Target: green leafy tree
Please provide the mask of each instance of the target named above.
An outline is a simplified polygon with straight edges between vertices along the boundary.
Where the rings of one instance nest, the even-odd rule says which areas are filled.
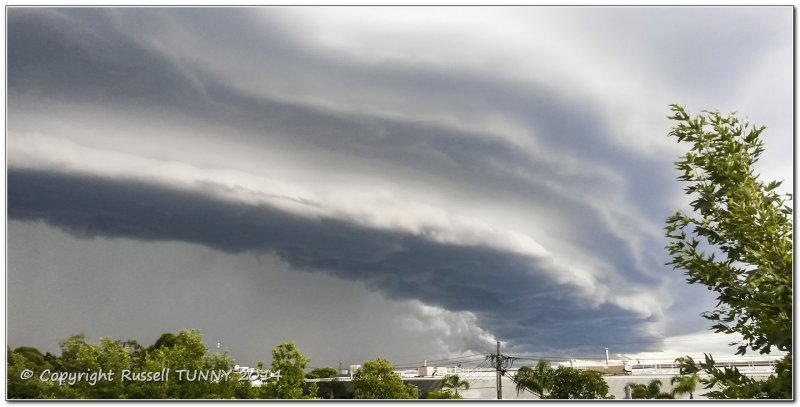
[[[333,378],[335,380],[327,381],[322,381],[311,383],[317,387],[316,394],[323,398],[333,399],[345,397],[347,392],[343,383],[335,379],[338,376],[339,372],[336,368],[330,367],[325,367],[321,368],[315,368],[305,374],[305,379],[322,379]],[[314,394],[311,390],[309,394]]]
[[[446,391],[443,390],[439,391],[431,391],[426,393],[424,399],[462,399],[464,398],[460,395],[451,391]]]
[[[135,383],[138,385],[134,392],[136,398],[155,398],[172,399],[203,398],[203,383],[199,381],[180,380],[177,376],[178,370],[197,371],[204,368],[207,349],[198,330],[185,330],[176,335],[170,334],[163,334],[162,339],[166,336],[174,339],[168,344],[160,344],[149,347],[144,362],[144,372],[158,372],[169,368],[173,378],[169,380]]]
[[[26,380],[21,378],[24,370],[29,368],[28,361],[24,356],[8,349],[7,350],[7,388],[6,397],[9,399],[30,399],[40,397],[43,391],[38,386],[39,380]],[[41,373],[41,371],[33,374]]]
[[[551,399],[607,399],[614,397],[608,394],[609,390],[608,385],[599,372],[590,370],[580,370],[570,367],[561,366],[553,371],[552,386],[552,390],[546,398]]]
[[[43,354],[35,347],[22,346],[17,348],[13,351],[7,348],[7,399],[16,399],[51,398],[67,395],[62,390],[46,382],[43,382],[38,379],[43,372],[55,370],[52,363],[52,359]],[[32,379],[23,379],[21,376],[26,369],[32,372]]]
[[[303,393],[304,383],[304,370],[310,359],[304,356],[295,346],[294,342],[284,342],[277,345],[272,351],[272,355],[271,372],[277,376],[269,378],[261,387],[261,397],[272,399],[300,399],[305,397]],[[304,398],[312,398],[316,397],[316,393],[311,393]]]
[[[38,349],[34,347],[23,346],[16,348],[13,352],[25,358],[27,362],[27,365],[31,367],[36,371],[40,372],[46,369],[53,369],[52,365]]]
[[[454,394],[458,395],[460,389],[467,390],[471,387],[468,381],[460,379],[459,375],[448,375],[443,378],[442,384],[442,391],[454,393]]]
[[[672,392],[673,396],[679,396],[684,394],[688,394],[690,399],[692,399],[698,385],[699,377],[695,372],[691,374],[675,376],[671,378],[670,382],[673,387]]]
[[[182,380],[177,376],[179,369],[193,376],[197,371],[229,371],[235,363],[226,353],[207,354],[208,349],[198,330],[184,330],[175,335],[170,333],[162,335],[153,346],[148,347],[145,353],[142,370],[133,369],[137,372],[157,372],[170,368],[170,380],[164,380],[148,382],[132,382],[129,390],[131,398],[180,399],[212,399],[242,397],[249,393],[249,382],[239,382],[237,374],[231,374],[227,379],[215,380],[198,379],[195,375],[194,380],[189,380],[190,376],[184,375]]]
[[[337,377],[339,373],[337,369],[332,367],[324,367],[322,368],[314,368],[309,372],[305,374],[305,378],[309,379],[332,378]]]
[[[62,351],[60,364],[65,372],[92,372],[99,371],[101,366],[98,360],[101,351],[100,347],[86,342],[86,338],[84,334],[80,334],[72,336],[65,340],[60,342],[60,346]],[[91,386],[88,381],[78,381],[69,387],[74,390],[75,398],[98,398],[95,390],[95,386]]]
[[[106,338],[101,338],[98,346],[97,363],[102,370],[108,372],[115,371],[115,376],[113,381],[100,381],[91,388],[91,392],[92,398],[98,398],[102,399],[111,398],[127,398],[127,388],[126,383],[120,376],[123,369],[130,369],[132,365],[132,360],[130,352],[121,342]]]
[[[729,368],[717,368],[715,360],[707,353],[701,363],[688,356],[677,359],[681,375],[693,374],[702,371],[706,373],[709,377],[700,377],[698,381],[705,385],[706,390],[716,386],[720,390],[714,390],[702,395],[714,399],[765,399],[788,398],[786,393],[791,394],[791,358],[783,358],[776,365],[777,376],[773,375],[765,380],[758,380],[740,373],[737,367]],[[782,376],[788,374],[788,378]]]
[[[143,365],[146,349],[135,340],[125,340],[123,341],[119,341],[120,346],[124,349],[129,353],[131,359],[132,367],[139,368]]]
[[[170,332],[166,332],[161,335],[155,342],[154,344],[147,348],[147,352],[151,352],[157,349],[164,348],[172,348],[176,345],[183,341],[184,339]]]
[[[169,399],[222,398],[247,398],[252,395],[249,382],[238,382],[238,376],[233,374],[226,379],[215,380],[197,379],[192,381],[179,379],[176,374],[179,369],[226,372],[233,367],[234,361],[225,353],[206,354],[207,349],[198,331],[182,331],[178,334],[163,334],[158,346],[152,346],[146,349],[134,341],[120,341],[102,337],[97,344],[87,343],[83,334],[75,335],[60,342],[61,356],[43,355],[35,348],[19,347],[20,353],[8,351],[9,357],[7,368],[8,380],[8,398],[102,399],[149,398]],[[56,374],[63,372],[81,373],[114,372],[113,380],[101,380],[91,383],[92,379],[86,377],[74,383],[56,383],[37,380],[45,368]],[[146,382],[122,380],[122,370],[128,370],[137,373],[161,371],[163,369],[171,369],[169,380],[163,380]],[[34,372],[35,378],[24,380],[20,377],[26,368]]]
[[[513,378],[516,385],[516,390],[518,394],[524,390],[528,390],[540,398],[547,398],[553,386],[554,370],[547,361],[541,360],[533,367],[527,366],[520,367]]]
[[[683,369],[687,375],[703,369],[710,377],[699,379],[708,389],[717,385],[722,389],[705,394],[712,398],[726,398],[746,395],[755,398],[792,398],[792,220],[791,196],[777,193],[780,181],[765,182],[760,180],[754,166],[765,149],[761,134],[765,128],[743,123],[733,114],[727,116],[714,111],[691,117],[682,106],[672,105],[670,119],[676,123],[669,135],[692,147],[675,164],[681,174],[678,179],[687,183],[686,193],[695,199],[691,202],[692,215],[680,211],[667,218],[666,237],[670,239],[667,249],[671,257],[670,265],[683,271],[689,284],[702,284],[717,294],[718,307],[702,315],[715,323],[711,328],[716,332],[741,335],[744,341],[738,345],[737,354],[744,354],[749,349],[767,355],[773,348],[788,353],[776,369],[777,374],[764,381],[756,381],[744,376],[735,368],[716,368],[712,357],[707,355],[705,362],[689,366],[690,358],[685,358]]]
[[[235,373],[231,373],[227,380],[223,380],[215,381],[211,380],[200,382],[206,388],[202,398],[207,399],[245,399],[252,398],[252,389],[249,381],[240,381],[240,375]],[[217,352],[207,355],[205,359],[205,369],[218,372],[223,371],[227,372],[232,370],[235,365],[235,362],[227,350],[221,353]]]
[[[127,398],[126,384],[120,377],[121,370],[130,368],[131,362],[129,354],[121,347],[120,343],[107,338],[102,338],[98,344],[87,343],[83,334],[78,334],[60,342],[62,352],[60,357],[54,358],[43,355],[34,348],[24,347],[19,348],[26,362],[25,366],[35,372],[34,378],[22,383],[23,388],[28,389],[19,398],[56,398],[79,399]],[[40,374],[48,368],[50,373],[44,376],[50,378],[52,374],[67,373],[80,373],[89,374],[99,372],[114,372],[113,380],[106,380],[106,377],[93,383],[88,377],[71,384],[67,381],[63,383],[58,383],[51,380],[43,382],[39,380]],[[9,382],[9,395],[15,392],[16,383]],[[14,361],[10,360],[9,367],[15,365]],[[39,392],[32,392],[35,387]],[[10,381],[14,376],[9,376]]]
[[[317,393],[320,397],[328,399],[349,399],[353,398],[353,391],[348,389],[348,387],[342,382],[337,379],[335,379],[328,381],[320,381],[316,383],[318,387]]]
[[[631,395],[633,399],[670,399],[674,398],[670,393],[662,392],[661,387],[663,383],[658,379],[652,379],[647,384],[635,383],[632,382],[627,384],[631,389]]]
[[[415,387],[409,385],[405,385],[399,375],[395,373],[393,365],[387,360],[383,358],[376,358],[376,359],[365,361],[362,367],[357,370],[353,377],[354,394],[356,399],[417,399],[417,391]]]
[[[7,349],[7,388],[6,397],[9,399],[42,399],[65,398],[78,398],[77,393],[72,389],[68,387],[55,385],[51,383],[38,380],[39,377],[45,369],[49,369],[48,365],[44,364],[39,364],[37,358],[29,359],[30,353],[24,350],[20,353]],[[32,371],[33,375],[28,379],[23,378],[23,373],[26,369]]]
[[[87,343],[85,334],[82,333],[71,336],[64,340],[58,342],[61,349],[60,363],[63,368],[68,371],[82,371],[94,369],[99,367],[96,361],[97,355],[99,352],[97,348]]]
[[[53,370],[57,370],[62,371],[63,369],[61,365],[61,360],[60,355],[56,355],[49,352],[46,352],[44,356],[46,362],[50,364],[51,365]]]

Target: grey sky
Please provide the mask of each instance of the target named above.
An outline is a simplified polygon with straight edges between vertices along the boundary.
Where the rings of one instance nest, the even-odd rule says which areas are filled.
[[[667,104],[677,102],[691,109],[737,110],[767,127],[763,174],[792,182],[792,7],[620,8],[413,8],[317,8],[145,9],[8,9],[8,335],[11,345],[30,344],[51,350],[59,339],[77,332],[152,342],[161,332],[198,327],[210,343],[223,342],[243,364],[266,358],[277,341],[292,340],[319,363],[356,362],[382,354],[401,361],[485,352],[496,338],[515,352],[584,356],[609,346],[621,353],[662,350],[665,338],[702,331],[709,325],[697,315],[713,305],[713,297],[664,265],[663,221],[671,210],[687,205],[672,165],[683,150],[668,138]]]

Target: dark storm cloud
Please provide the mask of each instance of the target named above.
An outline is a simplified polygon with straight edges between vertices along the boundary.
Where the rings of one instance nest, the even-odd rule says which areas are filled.
[[[167,105],[177,103],[182,105],[198,96],[195,90],[180,71],[163,56],[143,48],[133,40],[114,30],[107,12],[97,9],[85,9],[60,12],[43,9],[25,9],[13,8],[9,10],[8,27],[8,48],[7,52],[9,93],[13,96],[11,100],[22,97],[70,100],[91,98],[96,102],[123,99],[130,102],[149,103],[156,100]]]
[[[467,112],[491,109],[518,118],[537,134],[543,150],[554,156],[567,155],[579,163],[593,163],[603,156],[603,164],[618,174],[637,174],[630,179],[626,196],[637,210],[651,219],[663,217],[669,209],[668,189],[659,186],[672,184],[672,176],[650,158],[637,157],[609,144],[611,130],[598,118],[594,108],[584,102],[566,99],[550,87],[521,90],[517,84],[474,75],[427,68],[390,65],[375,67],[317,54],[301,46],[276,18],[269,19],[265,32],[254,28],[245,11],[191,10],[156,12],[149,10],[111,11],[95,10],[65,10],[53,15],[18,10],[10,22],[9,70],[12,95],[24,94],[35,78],[47,78],[55,96],[62,85],[64,97],[97,103],[99,99],[119,103],[139,103],[182,112],[253,132],[251,137],[236,141],[269,149],[270,138],[257,135],[261,132],[346,155],[372,158],[379,163],[393,163],[432,175],[434,185],[451,188],[458,185],[472,194],[494,195],[521,202],[541,202],[538,206],[572,214],[562,220],[567,231],[583,231],[569,236],[588,252],[606,258],[628,280],[652,282],[658,281],[630,267],[635,263],[621,238],[612,235],[594,207],[580,199],[554,195],[540,184],[543,179],[602,197],[611,188],[603,175],[587,173],[562,175],[557,166],[534,159],[502,139],[478,132],[455,131],[430,123],[416,123],[355,114],[346,115],[249,95],[222,83],[200,70],[181,70],[176,59],[160,50],[149,48],[129,30],[145,31],[154,20],[182,27],[211,49],[227,53],[257,50],[266,72],[293,70],[301,76],[317,75],[321,81],[341,83],[344,88],[381,87],[398,93],[398,98],[439,98],[445,94],[452,104]]]
[[[661,217],[670,209],[664,191],[673,178],[649,158],[631,155],[610,144],[612,130],[598,116],[597,110],[586,102],[562,96],[553,86],[521,89],[518,84],[489,77],[434,68],[386,64],[374,66],[319,53],[302,46],[275,16],[257,30],[242,10],[184,10],[157,12],[150,10],[107,11],[101,10],[63,10],[56,15],[14,9],[9,24],[9,83],[12,96],[45,87],[35,81],[47,80],[46,96],[97,102],[136,103],[183,112],[251,130],[271,131],[288,139],[299,139],[326,148],[425,168],[439,163],[432,159],[432,150],[460,165],[446,173],[448,179],[470,179],[476,174],[486,174],[486,166],[471,162],[484,156],[566,186],[577,182],[586,190],[603,191],[603,176],[563,177],[554,168],[515,151],[513,146],[499,141],[471,140],[435,126],[386,120],[365,115],[337,114],[247,95],[198,69],[182,68],[176,58],[145,43],[127,30],[145,31],[154,20],[182,27],[210,49],[197,52],[218,51],[237,56],[256,54],[249,63],[263,65],[265,81],[275,80],[272,76],[291,74],[337,84],[343,89],[370,88],[395,94],[398,99],[442,99],[467,114],[489,110],[502,112],[523,122],[539,139],[542,149],[554,155],[565,154],[579,162],[592,163],[603,157],[603,164],[623,175],[635,171],[628,197],[636,202],[635,206],[651,217]],[[449,170],[439,165],[428,170],[438,173]],[[483,181],[483,185],[494,185],[494,179]],[[242,63],[231,59],[231,65]]]
[[[8,216],[17,220],[42,220],[82,238],[121,237],[152,241],[181,241],[201,244],[221,251],[237,253],[248,251],[273,253],[286,260],[293,268],[331,273],[343,279],[360,281],[394,299],[415,299],[450,310],[474,312],[481,326],[523,350],[543,349],[565,351],[563,335],[569,334],[571,350],[578,352],[604,342],[619,342],[618,338],[657,344],[657,340],[638,329],[644,319],[627,311],[608,305],[593,307],[574,292],[574,286],[556,283],[542,268],[553,267],[537,259],[482,246],[459,246],[433,243],[415,235],[366,228],[334,219],[313,219],[290,215],[265,205],[251,206],[211,199],[201,194],[173,190],[142,183],[30,171],[10,170],[8,174]]]
[[[612,118],[602,101],[627,97],[615,87],[600,88],[612,96],[593,99],[582,77],[616,57],[631,72],[649,65],[647,87],[694,87],[694,92],[712,94],[726,81],[736,81],[748,71],[743,64],[719,73],[724,57],[739,53],[740,46],[763,47],[772,39],[763,22],[738,34],[730,29],[731,13],[668,14],[611,9],[553,16],[579,35],[563,37],[567,57],[584,43],[609,46],[569,67],[577,82],[552,80],[518,81],[506,72],[520,69],[507,61],[494,61],[483,71],[464,69],[455,59],[452,65],[415,63],[416,49],[400,59],[372,59],[319,46],[313,19],[297,18],[304,13],[277,9],[8,9],[8,16],[9,214],[13,219],[40,219],[80,236],[116,236],[149,241],[176,240],[197,243],[229,253],[271,251],[299,269],[322,271],[350,281],[360,281],[394,299],[415,299],[453,311],[470,310],[490,333],[524,347],[649,341],[642,328],[651,322],[664,323],[663,311],[673,299],[680,303],[673,326],[703,328],[700,318],[682,320],[699,296],[682,294],[680,276],[665,269],[660,224],[675,204],[674,154],[637,151],[638,134],[629,131],[621,138],[618,123],[638,113],[628,107],[653,102],[646,91],[639,100],[621,102]],[[198,157],[200,148],[243,146],[239,151],[286,152],[285,174],[318,172],[301,186],[313,192],[331,182],[366,191],[377,185],[391,190],[399,208],[418,203],[479,220],[484,211],[489,228],[519,232],[542,244],[553,258],[532,258],[483,242],[460,245],[437,243],[407,231],[369,227],[331,201],[282,197],[279,191],[255,191],[262,197],[287,198],[330,214],[315,221],[264,204],[258,207],[235,203],[235,192],[254,188],[237,178],[218,183],[198,177],[191,192],[162,187],[170,178],[130,172],[96,179],[104,170],[54,165],[41,158],[60,155],[49,143],[63,137],[93,152],[119,152],[201,168],[223,168],[268,177],[272,173],[236,154]],[[589,258],[573,268],[599,286],[590,295],[554,281],[552,275],[572,259],[563,246]],[[716,51],[697,57],[662,26],[681,23],[694,40],[709,31]],[[530,76],[548,76],[536,70],[564,57],[545,47],[521,46],[513,54],[535,59]],[[183,130],[155,133],[136,126],[166,117]],[[28,162],[12,148],[45,134],[30,150],[41,154]],[[649,297],[651,305],[625,304],[639,315],[617,307],[631,293]],[[211,132],[212,142],[192,150],[194,133]],[[420,29],[419,50],[441,39]],[[230,193],[231,200],[212,200],[203,188]],[[711,87],[682,79],[686,75],[714,79]],[[630,85],[623,73],[606,79],[613,84]],[[378,217],[392,210],[374,204],[369,214]],[[463,43],[468,52],[487,51],[486,45]],[[412,38],[415,28],[410,25],[396,32]],[[13,167],[44,168],[51,172],[24,172]],[[677,100],[659,99],[656,111]],[[113,122],[118,111],[126,112],[125,121]],[[190,148],[170,148],[177,139]],[[459,212],[471,203],[481,210]],[[128,122],[128,133],[113,131]],[[601,44],[606,33],[616,40]],[[375,35],[384,34],[383,27],[373,27]],[[652,52],[653,44],[670,52]],[[375,52],[392,48],[391,40]],[[295,177],[275,181],[293,184]]]
[[[9,24],[9,67],[12,101],[43,97],[79,101],[98,106],[103,103],[141,106],[183,113],[254,132],[236,141],[268,150],[273,139],[257,135],[263,133],[348,156],[368,157],[379,163],[372,171],[391,163],[429,175],[430,186],[455,189],[461,196],[503,197],[504,201],[533,205],[537,217],[559,218],[561,230],[550,231],[609,263],[621,280],[633,284],[659,284],[659,279],[635,269],[633,254],[622,239],[611,233],[596,208],[578,198],[554,194],[542,185],[542,179],[601,195],[607,182],[600,174],[580,173],[562,176],[558,168],[527,156],[507,141],[479,132],[456,131],[433,123],[393,120],[362,114],[337,113],[245,94],[202,70],[188,67],[174,54],[156,48],[139,36],[154,21],[183,28],[208,48],[198,52],[220,51],[220,58],[240,57],[243,50],[258,50],[255,63],[264,63],[265,79],[291,72],[302,77],[315,75],[328,82],[338,82],[343,88],[376,87],[396,92],[398,98],[439,100],[444,96],[458,111],[469,113],[489,109],[517,117],[538,135],[548,154],[568,154],[578,162],[591,162],[602,156],[620,172],[648,173],[643,161],[608,146],[608,131],[589,106],[564,99],[549,86],[522,91],[514,83],[455,72],[410,66],[370,66],[317,54],[293,41],[289,32],[267,23],[267,32],[256,30],[242,12],[181,11],[158,13],[147,11],[62,10],[55,14],[14,10]],[[488,309],[491,301],[513,301],[539,289],[509,278],[510,292],[480,290],[481,282],[450,287],[446,278],[421,281],[410,276],[370,279],[356,260],[348,260],[336,245],[311,257],[302,245],[286,249],[280,254],[297,267],[348,271],[346,278],[358,278],[396,298],[415,298],[453,310],[462,310],[472,295],[441,301],[439,291],[483,294]],[[535,336],[524,337],[516,327],[497,330],[506,325],[492,313],[470,309],[499,336],[516,331],[512,340],[524,344],[537,343]],[[187,229],[185,235],[171,238],[202,242],[219,249],[246,250],[251,242],[232,240],[212,244],[204,237],[192,236]],[[413,259],[422,265],[401,269],[450,268],[437,262],[442,252]],[[146,238],[147,228],[161,223],[122,224],[136,238]],[[666,202],[656,194],[634,193],[632,197],[646,197],[654,202]],[[113,215],[92,228],[115,228]],[[537,298],[536,303],[556,302],[569,301],[557,295],[557,300]],[[648,186],[659,183],[645,177],[636,183]],[[563,309],[578,307],[591,318],[590,308],[573,304]],[[472,274],[494,275],[491,271],[476,269]],[[657,213],[659,205],[639,205]],[[536,316],[535,310],[524,309],[526,317]],[[82,223],[76,219],[70,226],[74,230]],[[426,253],[420,242],[415,253]],[[518,275],[525,269],[515,264]],[[503,302],[493,307],[508,307]]]

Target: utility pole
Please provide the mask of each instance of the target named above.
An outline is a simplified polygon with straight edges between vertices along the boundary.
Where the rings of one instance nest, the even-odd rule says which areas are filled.
[[[497,386],[496,384],[497,392],[497,398],[498,400],[502,399],[502,380],[500,350],[500,341],[497,341],[497,354],[496,358],[497,362],[496,367],[496,374]]]
[[[502,399],[502,376],[505,375],[508,370],[513,364],[516,357],[507,356],[500,354],[500,341],[497,341],[497,353],[487,355],[486,359],[490,361],[492,367],[496,369],[497,373],[496,381],[497,397],[498,400]]]

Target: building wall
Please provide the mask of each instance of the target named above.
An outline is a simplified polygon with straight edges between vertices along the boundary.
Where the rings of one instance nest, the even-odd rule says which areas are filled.
[[[645,384],[654,378],[661,380],[662,384],[661,390],[665,392],[670,392],[672,388],[670,384],[670,379],[675,375],[659,375],[621,376],[603,376],[608,384],[610,394],[614,395],[615,399],[625,399],[625,393],[624,389],[627,384],[632,382]],[[466,399],[496,399],[495,376],[479,378],[473,380],[466,378],[470,382],[470,390],[459,392]],[[515,389],[515,385],[509,378],[504,377],[502,381],[503,391],[503,399],[534,399],[538,398],[525,390],[518,395]],[[702,385],[698,385],[698,390],[694,397],[696,399],[708,399],[701,394],[707,393],[710,389],[704,389]],[[755,375],[752,377],[761,378],[765,378],[769,375]],[[678,397],[688,399],[688,394]]]

